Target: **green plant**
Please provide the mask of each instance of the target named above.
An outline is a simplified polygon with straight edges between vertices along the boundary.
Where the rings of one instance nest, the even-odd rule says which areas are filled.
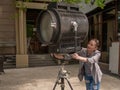
[[[26,2],[32,2],[34,0],[23,0]]]
[[[105,4],[104,5],[105,0],[63,0],[64,2],[71,3],[76,3],[85,2],[87,5],[89,3],[93,5],[97,5],[99,7],[104,8]],[[60,2],[62,0],[51,0],[54,2]]]

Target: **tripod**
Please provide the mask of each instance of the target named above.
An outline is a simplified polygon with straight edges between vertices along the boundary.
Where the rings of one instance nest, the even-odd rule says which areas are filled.
[[[53,90],[55,90],[55,89],[58,83],[59,84],[61,85],[61,90],[66,90],[64,89],[65,87],[65,80],[66,80],[68,84],[71,89],[72,90],[73,90],[73,89],[68,79],[68,77],[69,73],[64,69],[64,64],[62,64],[62,66],[59,71],[58,74],[56,82],[53,88]]]

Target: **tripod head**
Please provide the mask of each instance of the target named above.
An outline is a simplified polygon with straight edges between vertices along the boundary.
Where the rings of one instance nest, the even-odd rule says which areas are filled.
[[[58,74],[58,77],[63,78],[68,78],[68,77],[70,73],[66,70],[65,69],[65,63],[66,62],[62,63]]]
[[[66,80],[71,89],[72,90],[73,90],[73,89],[68,79],[68,77],[70,73],[64,69],[64,67],[65,63],[62,63],[58,74],[56,82],[54,86],[53,90],[55,90],[57,84],[60,84],[61,86],[61,90],[64,90],[65,88],[65,84],[64,80]]]

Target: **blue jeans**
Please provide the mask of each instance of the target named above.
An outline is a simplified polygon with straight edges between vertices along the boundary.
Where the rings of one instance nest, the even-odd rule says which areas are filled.
[[[99,90],[100,86],[100,82],[99,82],[96,84],[95,84],[92,76],[89,76],[85,75],[85,80],[86,86],[86,90]]]

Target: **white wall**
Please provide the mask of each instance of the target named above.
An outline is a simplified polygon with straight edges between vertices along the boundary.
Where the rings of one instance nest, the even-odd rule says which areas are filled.
[[[120,51],[119,53],[120,49],[120,43],[118,42],[113,42],[112,45],[112,47],[110,47],[110,51],[109,58],[110,60],[109,65],[109,69],[112,73],[117,74],[119,74],[119,69],[118,71],[119,65],[119,55]]]

